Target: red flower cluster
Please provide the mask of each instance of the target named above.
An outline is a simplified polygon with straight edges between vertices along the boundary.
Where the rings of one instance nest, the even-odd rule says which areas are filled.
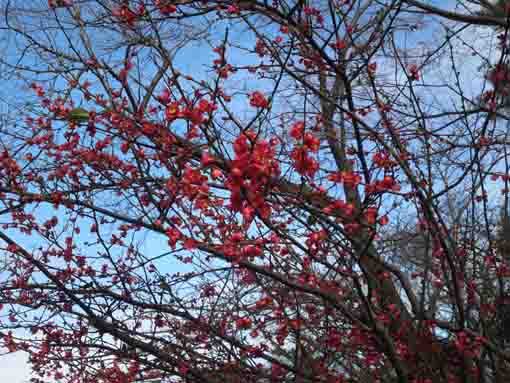
[[[410,76],[411,80],[416,80],[417,82],[420,78],[419,70],[417,66],[418,65],[413,64],[409,66],[408,69]]]
[[[73,5],[72,0],[48,0],[48,6],[53,9],[61,7],[69,7]]]
[[[122,22],[126,24],[130,27],[133,27],[139,16],[136,12],[130,9],[128,5],[124,4],[119,7],[115,9],[112,11],[112,15],[116,17]]]
[[[394,178],[390,176],[384,176],[383,180],[378,180],[373,183],[365,185],[365,193],[368,194],[379,192],[388,191],[399,191],[400,189],[400,185],[396,182]]]
[[[155,0],[155,4],[161,14],[166,15],[172,14],[176,12],[178,8],[174,5],[172,1],[166,0]]]
[[[254,215],[256,209],[263,218],[268,218],[271,213],[271,209],[265,198],[271,183],[271,178],[278,176],[280,171],[278,163],[274,158],[275,153],[274,148],[274,144],[264,140],[260,141],[256,141],[256,136],[253,132],[249,131],[240,135],[235,141],[233,145],[235,156],[226,185],[230,189],[231,195],[230,200],[233,211],[243,211],[243,216],[245,219],[245,223],[250,222]]]
[[[259,91],[254,91],[250,96],[250,105],[254,107],[260,108],[264,108],[264,109],[269,107],[269,102],[265,96]]]
[[[314,158],[310,156],[310,153],[318,153],[320,146],[320,140],[309,132],[305,132],[305,121],[298,121],[290,128],[290,136],[296,140],[301,142],[301,145],[295,147],[292,152],[291,155],[295,169],[302,175],[313,177],[319,168],[319,163]]]
[[[397,166],[397,165],[396,161],[392,160],[389,155],[389,154],[383,151],[382,152],[378,152],[373,155],[372,159],[375,165],[380,168],[387,169]]]
[[[346,187],[350,188],[354,188],[355,187],[361,183],[361,177],[358,172],[344,171],[339,172],[333,173],[328,176],[328,180],[332,182],[341,183],[343,183]]]

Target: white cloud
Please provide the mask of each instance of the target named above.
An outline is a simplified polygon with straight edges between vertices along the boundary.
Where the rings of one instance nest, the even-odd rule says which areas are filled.
[[[0,356],[0,375],[1,381],[5,382],[14,383],[25,383],[29,381],[30,376],[30,372],[28,363],[27,358],[27,354],[22,352],[17,352]]]

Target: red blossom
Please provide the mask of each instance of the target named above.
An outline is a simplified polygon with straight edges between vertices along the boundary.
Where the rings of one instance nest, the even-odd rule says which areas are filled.
[[[259,91],[254,91],[250,96],[250,105],[254,107],[261,108],[268,108],[269,106],[269,102],[264,95],[264,94]]]

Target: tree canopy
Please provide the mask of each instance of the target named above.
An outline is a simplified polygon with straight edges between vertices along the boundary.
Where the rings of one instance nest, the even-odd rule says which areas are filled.
[[[0,126],[0,346],[7,352],[28,352],[34,382],[104,383],[175,382],[476,383],[510,381],[510,267],[508,199],[510,177],[509,54],[510,7],[507,1],[327,0],[70,0],[26,1],[2,0],[0,100],[6,111]]]

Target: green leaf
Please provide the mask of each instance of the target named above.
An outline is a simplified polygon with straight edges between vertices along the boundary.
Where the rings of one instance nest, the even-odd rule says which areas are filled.
[[[167,282],[164,277],[162,277],[159,282],[159,286],[162,290],[171,291],[171,288]]]
[[[86,110],[82,108],[75,108],[69,112],[67,118],[69,121],[76,122],[87,122],[89,119],[89,112]]]

